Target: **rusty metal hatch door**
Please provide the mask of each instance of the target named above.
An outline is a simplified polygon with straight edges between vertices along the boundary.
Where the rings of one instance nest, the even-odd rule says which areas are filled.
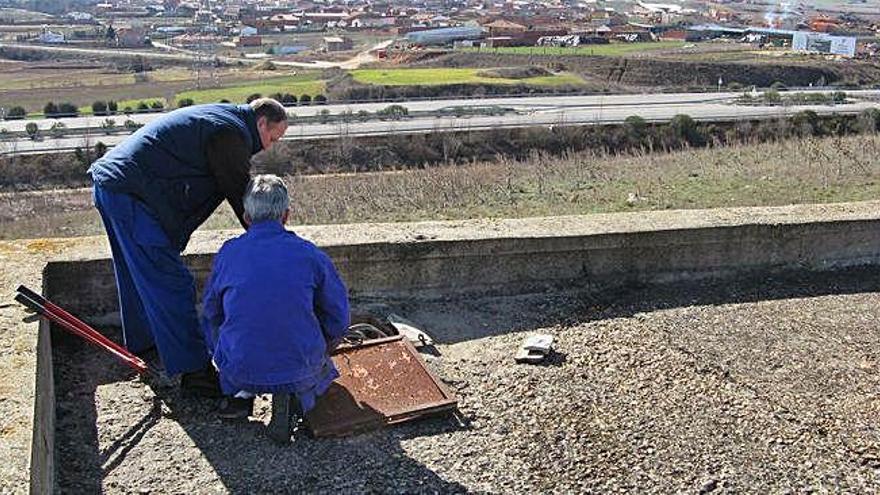
[[[430,372],[414,347],[402,335],[368,341],[358,346],[339,348],[332,358],[339,372],[340,376],[323,396],[319,397],[315,407],[305,416],[305,423],[315,437],[342,436],[383,426],[408,421],[421,417],[455,409],[457,401],[443,384]]]

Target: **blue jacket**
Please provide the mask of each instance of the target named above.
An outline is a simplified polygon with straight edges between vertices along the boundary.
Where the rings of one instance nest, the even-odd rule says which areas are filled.
[[[183,251],[193,231],[208,218],[224,199],[206,158],[206,146],[213,135],[220,131],[234,130],[241,136],[252,155],[262,150],[254,112],[248,105],[211,104],[192,106],[176,110],[147,124],[95,162],[88,171],[95,183],[110,191],[128,194],[143,202],[154,214],[173,245]]]
[[[347,291],[328,256],[311,243],[286,230],[279,222],[267,221],[251,225],[246,233],[225,243],[214,259],[212,272],[203,297],[203,327],[206,342],[224,381],[236,384],[242,389],[258,393],[269,393],[283,390],[293,392],[312,389],[320,384],[325,389],[338,374],[328,355],[328,342],[341,338],[349,326],[349,309]],[[304,409],[309,409],[312,404],[303,404]]]

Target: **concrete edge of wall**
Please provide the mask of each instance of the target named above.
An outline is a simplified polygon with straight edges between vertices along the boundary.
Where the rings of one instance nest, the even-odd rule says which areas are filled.
[[[629,284],[650,284],[710,278],[726,278],[795,270],[820,271],[856,266],[880,264],[880,218],[776,223],[763,222],[721,226],[548,237],[527,236],[383,242],[325,246],[355,297],[429,297],[452,293],[520,293],[536,287],[585,286],[598,289]],[[107,258],[51,261],[43,272],[43,290],[50,298],[78,315],[94,317],[115,311],[115,291],[111,261]],[[54,484],[54,411],[50,333],[47,325],[41,325],[37,365],[38,381],[33,438],[31,488],[34,493],[46,492]],[[208,276],[212,255],[205,253],[185,256],[199,284]]]
[[[747,272],[794,268],[816,270],[880,262],[880,219],[767,224],[761,223],[714,227],[706,227],[549,237],[520,237],[382,242],[327,246],[323,249],[332,257],[353,297],[432,296],[467,293],[515,293],[537,287],[577,284],[600,287],[610,284],[632,283],[645,284],[730,276]],[[81,315],[93,317],[115,312],[116,302],[112,265],[109,258],[53,262],[46,266],[46,292],[59,304]],[[185,260],[195,276],[199,292],[210,270],[212,254],[188,254]]]
[[[51,329],[49,323],[42,319],[38,323],[37,358],[35,384],[34,413],[34,422],[32,436],[30,467],[30,494],[43,494],[53,492],[55,479],[54,448],[56,410],[55,403],[54,372],[52,349]],[[46,280],[44,271],[43,291],[46,291]]]

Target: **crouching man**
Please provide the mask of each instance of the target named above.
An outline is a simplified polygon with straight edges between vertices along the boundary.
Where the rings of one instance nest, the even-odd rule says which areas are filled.
[[[225,243],[214,259],[212,272],[204,293],[202,323],[208,350],[219,373],[220,384],[225,397],[220,406],[219,416],[226,419],[248,418],[252,413],[255,394],[273,393],[273,415],[291,407],[303,414],[313,407],[316,400],[339,375],[328,354],[344,335],[349,324],[349,307],[346,289],[329,257],[314,245],[284,228],[289,214],[289,195],[284,182],[275,175],[257,175],[247,185],[244,198],[244,219],[248,225],[246,233]],[[294,404],[278,408],[274,402],[287,393]]]

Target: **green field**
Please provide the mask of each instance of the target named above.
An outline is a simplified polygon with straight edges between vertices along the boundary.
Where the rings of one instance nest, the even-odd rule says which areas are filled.
[[[576,47],[509,47],[487,48],[461,48],[460,51],[468,51],[486,53],[532,55],[556,55],[605,56],[619,56],[642,52],[657,50],[682,48],[686,43],[677,41],[662,41],[658,42],[614,43],[603,45],[587,45]]]
[[[515,84],[519,83],[540,86],[567,85],[576,85],[583,84],[583,80],[578,76],[571,74],[565,74],[518,79],[490,77],[478,75],[484,69],[466,68],[421,68],[417,69],[361,69],[350,71],[355,81],[367,84],[394,86],[415,85],[440,85],[463,84]]]
[[[244,103],[247,97],[253,94],[259,94],[266,96],[275,93],[290,93],[298,98],[302,95],[314,96],[325,92],[325,82],[319,79],[318,73],[308,73],[300,75],[277,77],[261,81],[227,87],[185,91],[177,94],[174,103],[184,98],[191,98],[196,104],[217,102],[224,99],[234,103]]]

